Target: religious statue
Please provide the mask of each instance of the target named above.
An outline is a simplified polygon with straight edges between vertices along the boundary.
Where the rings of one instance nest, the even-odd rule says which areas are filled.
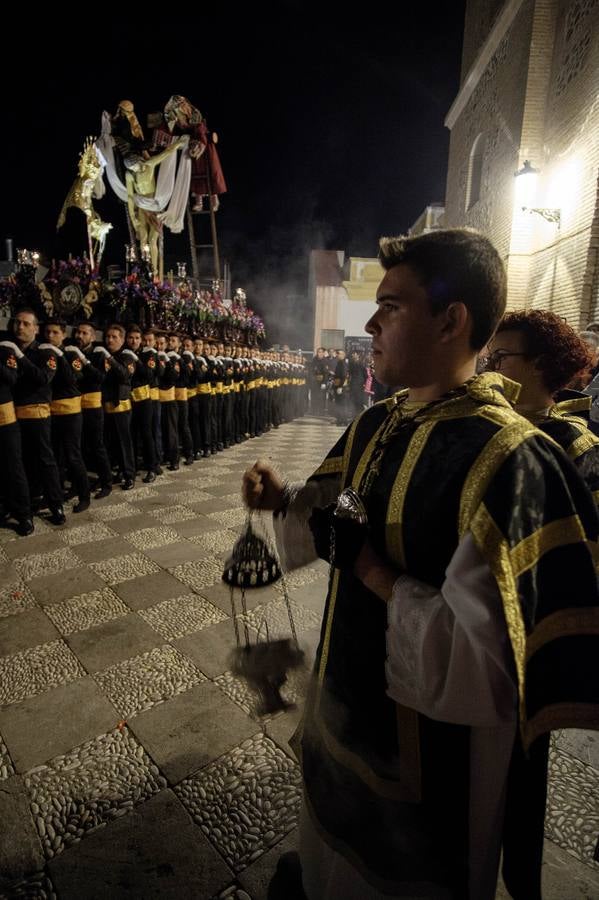
[[[86,216],[90,262],[90,266],[93,271],[99,264],[104,250],[107,233],[113,226],[109,223],[103,222],[93,206],[93,197],[97,182],[101,179],[104,166],[102,157],[97,148],[96,142],[92,137],[88,137],[81,152],[78,168],[78,175],[71,187],[63,204],[57,223],[57,231],[64,225],[68,208],[72,206],[79,208]]]

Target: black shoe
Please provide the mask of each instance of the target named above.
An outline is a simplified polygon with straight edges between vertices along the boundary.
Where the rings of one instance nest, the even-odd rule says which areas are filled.
[[[28,536],[34,532],[34,525],[32,519],[22,519],[16,524],[15,529],[16,533],[22,536]]]
[[[126,478],[122,484],[122,486],[121,484],[122,490],[126,491],[131,490],[134,486],[135,482],[134,479],[130,478]]]
[[[279,858],[275,872],[268,886],[267,900],[274,900],[284,897],[288,900],[306,900],[306,895],[303,889],[301,864],[298,853],[293,850],[284,854]]]
[[[202,454],[203,457],[206,458],[210,457],[212,452],[211,451],[210,449],[205,449]]]
[[[88,497],[80,500],[76,505],[73,506],[73,513],[79,513],[83,512],[89,508],[90,504],[90,498]]]
[[[66,518],[62,507],[58,507],[54,509],[51,509],[50,522],[55,525],[59,526],[65,524]]]
[[[156,476],[161,476],[163,473],[163,469],[162,469],[161,465],[157,465],[154,470]]]
[[[103,499],[111,494],[112,490],[111,484],[106,486],[102,486],[98,489],[94,495],[94,499],[99,500]]]
[[[193,455],[185,459],[184,464],[185,466],[189,466],[193,465],[194,461]]]
[[[224,448],[223,444],[219,442],[218,444],[217,442],[217,450],[218,452],[222,452],[224,449]]]
[[[202,458],[204,456],[203,455],[202,451],[198,450],[194,452],[194,457],[193,455],[194,460],[198,460]]]
[[[175,464],[169,464],[166,468],[170,471],[178,471],[179,469],[179,464],[177,463]]]
[[[153,483],[156,479],[156,472],[152,471],[148,471],[148,472],[144,478],[142,479],[143,483],[148,484]]]
[[[63,499],[66,501],[73,499],[77,494],[76,489],[75,491],[74,487],[70,487],[69,489],[63,491]]]

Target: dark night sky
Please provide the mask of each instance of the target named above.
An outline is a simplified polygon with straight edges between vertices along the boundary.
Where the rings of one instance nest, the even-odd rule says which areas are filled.
[[[165,5],[137,20],[125,6],[111,17],[96,6],[97,20],[73,12],[65,23],[51,13],[36,13],[35,26],[25,20],[12,24],[17,65],[4,58],[4,84],[10,86],[5,108],[3,234],[13,236],[16,245],[40,249],[50,257],[84,250],[86,231],[73,210],[63,234],[55,237],[55,220],[76,172],[77,159],[85,134],[98,134],[102,109],[114,110],[120,99],[132,99],[143,126],[148,112],[162,108],[171,94],[182,93],[198,106],[220,138],[219,150],[228,187],[217,219],[223,254],[231,263],[234,286],[245,286],[250,304],[266,317],[273,340],[288,325],[289,295],[304,295],[307,288],[307,253],[311,248],[342,249],[353,255],[375,255],[379,234],[405,231],[428,202],[444,199],[449,134],[442,123],[458,88],[464,2],[365,7],[352,17],[347,5],[284,2],[254,6],[258,13],[241,15],[229,4],[219,13],[185,13],[185,6],[172,7],[178,18],[170,20]],[[99,212],[116,226],[107,239],[106,261],[122,262],[126,232],[121,211],[112,199],[100,201]],[[169,262],[185,257],[186,240],[166,234]]]

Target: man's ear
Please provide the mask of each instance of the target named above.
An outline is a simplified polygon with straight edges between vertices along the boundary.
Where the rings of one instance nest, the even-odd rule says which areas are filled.
[[[441,314],[442,320],[440,332],[440,337],[443,342],[453,340],[468,331],[470,327],[470,316],[467,308],[462,301],[457,301],[450,304]]]

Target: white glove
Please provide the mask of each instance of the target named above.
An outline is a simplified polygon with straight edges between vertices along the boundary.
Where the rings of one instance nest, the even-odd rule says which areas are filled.
[[[6,340],[7,341],[0,341],[0,346],[5,347],[9,349],[14,353],[17,358],[22,358],[24,355],[22,351],[18,347],[16,344],[10,341]]]
[[[93,351],[95,353],[100,353],[106,357],[110,359],[111,355],[107,349],[101,346],[96,346]]]
[[[321,390],[326,390],[327,385],[325,384],[327,383],[322,383],[320,387],[321,387]]]
[[[137,355],[131,350],[126,348],[122,350],[123,355],[127,355],[134,359],[138,363],[139,359]]]
[[[193,359],[194,358],[194,354],[189,350],[184,350],[182,354],[184,356],[188,356],[192,358]]]
[[[150,347],[144,347],[142,351],[142,353],[152,353],[157,352],[154,348]]]
[[[169,351],[167,355],[167,358],[180,360],[180,358],[179,354],[175,351]]]
[[[166,360],[167,359],[168,359],[167,353],[164,351],[158,351],[158,357]]]
[[[57,355],[61,357],[63,356],[63,351],[51,344],[47,343],[39,344],[39,349],[45,350],[49,350],[53,352]]]
[[[89,361],[85,355],[77,346],[73,345],[69,345],[64,348],[66,352],[71,352],[75,354],[81,361],[81,362],[85,364],[89,364]]]
[[[339,395],[341,395],[343,393],[343,389],[341,388],[337,388],[336,390],[336,394]]]

